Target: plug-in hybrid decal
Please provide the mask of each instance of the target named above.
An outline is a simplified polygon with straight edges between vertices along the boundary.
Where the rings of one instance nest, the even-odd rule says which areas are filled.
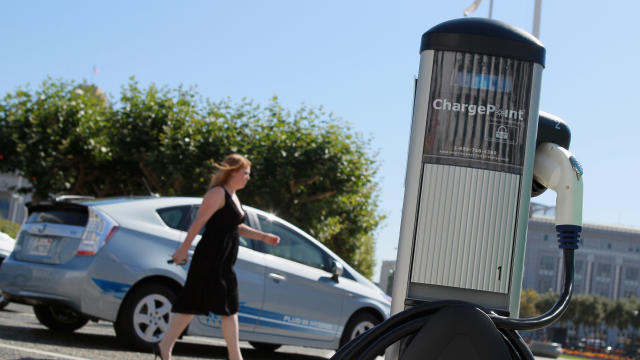
[[[239,303],[238,319],[239,323],[248,324],[254,325],[258,323],[258,318],[260,310],[252,307],[247,307],[243,301]],[[221,327],[221,316],[213,313],[209,313],[209,315],[205,316],[201,315],[197,317],[198,321],[203,325],[210,327]]]
[[[343,328],[334,324],[308,319],[293,315],[266,311],[244,305],[246,303],[240,303],[238,315],[239,321],[241,323],[254,325],[257,324],[261,326],[313,334],[329,336],[334,336]],[[198,316],[198,321],[205,326],[214,327],[220,327],[221,323],[221,316],[211,313],[207,316]]]
[[[95,284],[101,289],[103,293],[114,297],[118,299],[122,300],[130,288],[131,286],[127,284],[109,281],[101,279],[92,278]]]
[[[257,308],[246,306],[245,302],[239,303],[238,319],[240,323],[300,332],[328,336],[334,336],[341,331],[342,327],[335,324],[309,319],[289,314],[266,311],[262,311]],[[94,283],[101,289],[103,293],[114,297],[122,300],[130,288],[128,284],[114,282],[101,279],[93,278]],[[207,316],[197,316],[198,321],[203,325],[210,327],[221,327],[221,316],[211,313]]]

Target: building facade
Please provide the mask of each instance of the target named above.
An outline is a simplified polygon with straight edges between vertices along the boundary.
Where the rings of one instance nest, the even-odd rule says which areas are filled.
[[[640,229],[624,227],[585,223],[583,227],[582,238],[579,245],[579,249],[575,251],[575,265],[574,294],[590,294],[602,296],[614,300],[619,298],[640,297]],[[526,250],[523,289],[533,289],[540,293],[551,291],[556,293],[561,291],[563,278],[563,267],[562,252],[558,247],[555,226],[553,218],[535,217],[529,220]]]
[[[27,213],[25,205],[31,199],[31,195],[21,195],[16,192],[16,189],[29,185],[27,180],[21,177],[15,175],[3,173],[4,174],[0,174],[0,218],[9,220],[22,225],[26,217]]]
[[[628,227],[606,225],[591,223],[584,223],[579,249],[575,251],[574,294],[589,294],[601,296],[613,300],[620,298],[640,297],[640,229]],[[522,289],[532,289],[539,293],[553,292],[561,293],[564,277],[563,251],[559,249],[555,227],[554,209],[550,207],[543,207],[539,209],[532,209],[533,217],[529,219],[524,264]],[[395,261],[384,261],[381,271],[380,288],[387,290],[382,285],[390,270],[395,268]],[[607,344],[614,344],[621,341],[616,340],[620,332],[615,329],[608,329],[604,337]]]
[[[380,274],[380,279],[377,285],[386,293],[391,296],[392,290],[392,284],[393,272],[395,271],[395,267],[396,261],[394,260],[387,260],[382,262]]]

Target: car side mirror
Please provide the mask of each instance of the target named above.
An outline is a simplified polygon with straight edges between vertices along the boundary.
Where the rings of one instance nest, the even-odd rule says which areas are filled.
[[[344,269],[343,265],[338,262],[337,261],[332,259],[331,262],[331,266],[330,271],[333,275],[332,278],[335,282],[339,282],[339,278],[342,274],[344,270]]]

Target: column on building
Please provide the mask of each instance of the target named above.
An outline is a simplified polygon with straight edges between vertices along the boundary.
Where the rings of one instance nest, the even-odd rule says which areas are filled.
[[[587,257],[587,266],[585,274],[585,280],[584,278],[585,284],[585,289],[584,293],[586,294],[590,294],[591,288],[592,268],[593,268],[594,258],[593,254],[589,254]]]
[[[563,256],[559,256],[557,262],[556,270],[557,274],[556,281],[556,288],[555,292],[557,293],[561,293],[563,284],[563,276],[564,272],[563,267]]]
[[[616,260],[615,274],[614,277],[613,295],[610,299],[615,300],[619,297],[620,288],[619,288],[621,281],[620,276],[621,278],[622,261],[621,257]]]

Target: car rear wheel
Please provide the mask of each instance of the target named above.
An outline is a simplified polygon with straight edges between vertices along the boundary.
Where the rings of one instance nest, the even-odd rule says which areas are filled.
[[[174,292],[169,286],[161,284],[147,284],[137,289],[126,299],[119,312],[118,318],[114,324],[114,328],[117,336],[120,340],[141,349],[150,349],[154,343],[160,341],[168,329],[171,317],[172,302],[177,298]]]
[[[370,313],[366,312],[361,312],[354,315],[350,320],[344,330],[341,339],[340,343],[340,347],[344,346],[347,343],[353,339],[361,335],[381,322],[377,317]]]
[[[72,332],[84,326],[88,322],[87,318],[65,306],[59,305],[35,305],[33,308],[34,313],[39,322],[51,330],[63,332]]]
[[[281,347],[281,345],[279,344],[268,343],[260,342],[256,342],[250,341],[249,344],[255,349],[260,352],[272,352]]]

